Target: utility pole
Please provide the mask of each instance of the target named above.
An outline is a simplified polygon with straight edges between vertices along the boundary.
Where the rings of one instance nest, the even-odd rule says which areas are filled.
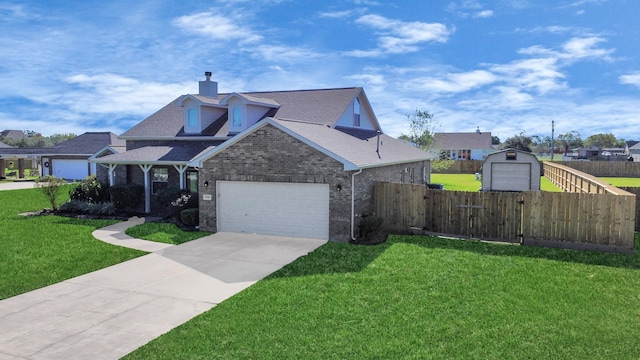
[[[551,161],[555,160],[554,159],[554,122],[552,119],[552,125],[551,142]]]

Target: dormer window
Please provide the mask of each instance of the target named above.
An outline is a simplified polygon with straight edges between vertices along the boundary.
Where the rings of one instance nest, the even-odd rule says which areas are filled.
[[[187,127],[192,128],[194,128],[198,126],[197,110],[194,108],[189,108],[187,111]]]
[[[240,107],[234,107],[232,110],[232,125],[234,128],[238,128],[242,127],[243,123],[243,117],[242,108]]]
[[[360,127],[360,104],[359,99],[356,98],[354,101],[353,110],[354,110],[353,121],[353,126],[356,127]]]

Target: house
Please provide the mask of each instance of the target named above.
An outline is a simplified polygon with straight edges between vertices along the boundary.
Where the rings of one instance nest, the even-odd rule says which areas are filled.
[[[539,191],[541,182],[542,170],[542,165],[535,155],[528,152],[512,149],[507,149],[501,151],[495,152],[487,156],[482,165],[482,184],[481,191]]]
[[[489,154],[496,151],[492,146],[492,139],[491,132],[481,132],[478,126],[475,132],[445,133],[434,133],[433,149],[432,152],[439,157],[444,157],[445,159],[460,160],[483,160]]]
[[[39,148],[0,148],[0,169],[4,163],[9,168],[15,167],[20,173],[20,178],[24,177],[24,169],[37,169],[41,176],[51,175],[69,180],[80,180],[97,173],[96,164],[91,164],[88,160],[100,150],[109,146],[118,147],[124,147],[124,141],[117,138],[116,134],[109,132],[88,132],[51,147]],[[0,176],[5,176],[1,172]]]
[[[210,79],[211,73],[206,72],[206,80],[199,82],[199,93],[180,96],[121,135],[126,142],[126,151],[90,160],[108,167],[110,184],[144,184],[145,194],[144,212],[148,212],[157,207],[155,196],[163,189],[174,187],[199,192],[200,228],[209,231],[227,231],[327,239],[341,241],[352,239],[360,217],[373,212],[373,182],[380,181],[426,184],[430,176],[429,154],[383,133],[364,91],[361,87],[306,90],[237,93],[217,93],[218,84]]]
[[[0,148],[13,148],[13,147],[4,143],[0,141]]]
[[[640,142],[635,142],[629,147],[628,148],[628,156],[632,157],[634,161],[640,161]]]
[[[5,140],[18,141],[23,139],[27,137],[27,135],[21,130],[13,130],[7,129],[0,132],[0,140]]]

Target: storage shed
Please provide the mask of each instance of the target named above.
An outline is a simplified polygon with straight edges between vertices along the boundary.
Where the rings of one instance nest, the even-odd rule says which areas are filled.
[[[542,174],[542,169],[540,161],[531,153],[513,149],[508,149],[489,154],[483,162],[482,169],[482,186],[481,191],[540,191],[540,178]]]

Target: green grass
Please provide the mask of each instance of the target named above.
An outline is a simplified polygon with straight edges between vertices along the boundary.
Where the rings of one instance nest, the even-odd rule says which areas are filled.
[[[607,182],[612,185],[618,187],[640,187],[640,178],[622,177],[599,177],[600,180]]]
[[[178,228],[175,224],[154,222],[137,225],[126,230],[125,233],[130,236],[141,239],[170,244],[179,244],[197,239],[205,236],[211,234],[210,232],[197,231],[193,232],[185,232]]]
[[[58,282],[140,256],[145,252],[109,245],[94,238],[91,234],[96,229],[115,223],[117,221],[105,220],[73,219],[56,216],[31,216],[27,217],[16,215],[23,212],[37,211],[50,206],[38,188],[23,190],[0,191],[0,279],[0,300]],[[68,185],[63,193],[67,199]]]
[[[482,186],[481,181],[475,179],[475,174],[447,174],[435,173],[431,175],[431,182],[444,185],[445,190],[458,191],[465,191],[478,192],[481,186]],[[561,192],[562,190],[549,181],[546,177],[541,177],[541,191],[557,192]]]
[[[640,256],[528,247],[415,236],[391,236],[386,243],[376,246],[358,246],[340,243],[328,243],[198,317],[160,337],[129,355],[126,359],[493,359],[640,359],[640,294]]]

